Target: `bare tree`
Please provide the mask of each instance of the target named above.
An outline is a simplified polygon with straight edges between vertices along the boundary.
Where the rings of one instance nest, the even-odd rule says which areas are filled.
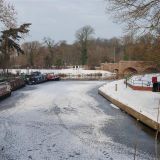
[[[16,21],[15,14],[16,16],[16,12],[13,5],[9,4],[4,0],[0,0],[0,22],[5,25],[5,26],[9,28],[10,27],[16,26],[15,25]]]
[[[35,63],[35,58],[39,56],[37,56],[40,46],[42,45],[37,41],[33,41],[31,42],[27,42],[22,45],[23,50],[27,57],[28,64],[30,67],[34,67]]]
[[[130,30],[135,32],[139,31],[142,33],[150,32],[155,33],[156,33],[156,35],[160,28],[160,0],[105,0],[108,1],[107,11],[113,15],[113,16],[117,21],[118,22],[123,22],[127,24],[126,26],[129,31],[131,31]]]
[[[48,54],[45,58],[46,63],[48,63],[48,67],[50,67],[54,64],[55,56],[55,48],[56,44],[55,44],[54,40],[50,39],[52,38],[46,37],[44,39],[44,43],[46,44],[48,49],[49,55]]]
[[[91,26],[87,25],[88,26],[85,26],[81,28],[76,32],[76,36],[77,40],[79,43],[81,50],[81,61],[82,65],[83,65],[87,64],[88,54],[88,42],[90,38],[91,40],[91,36],[94,34],[94,30]]]

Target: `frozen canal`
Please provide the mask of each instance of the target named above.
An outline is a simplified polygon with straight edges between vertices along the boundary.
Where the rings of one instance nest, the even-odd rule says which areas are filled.
[[[97,93],[98,88],[105,82],[91,81],[80,81],[82,82],[74,81],[62,81],[60,82],[51,82],[33,86],[28,86],[13,93],[11,97],[1,102],[0,103],[0,160],[73,160],[130,160],[134,158],[134,149],[137,144],[137,160],[153,160],[155,154],[154,133],[149,129],[141,124],[136,124],[135,120],[112,105]],[[158,153],[160,153],[160,149],[158,146]]]

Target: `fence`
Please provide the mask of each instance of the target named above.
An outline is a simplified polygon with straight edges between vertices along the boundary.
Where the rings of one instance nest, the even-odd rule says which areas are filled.
[[[151,81],[143,80],[138,80],[130,79],[129,78],[128,83],[134,86],[148,87],[152,87],[153,85]]]

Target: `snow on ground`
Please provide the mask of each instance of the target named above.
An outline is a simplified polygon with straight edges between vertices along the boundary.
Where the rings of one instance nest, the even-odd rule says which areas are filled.
[[[101,87],[100,90],[113,98],[129,106],[135,110],[148,117],[152,119],[157,122],[158,108],[159,106],[160,108],[160,93],[155,92],[141,91],[137,91],[133,90],[129,87],[126,88],[126,85],[124,84],[124,80],[118,80],[120,81],[115,81],[107,84]],[[118,87],[118,91],[115,91],[115,87],[116,83]],[[159,121],[160,123],[160,119],[159,117]]]
[[[107,121],[114,119],[116,117],[105,114],[98,106],[100,104],[91,96],[87,93],[92,89],[98,85],[102,85],[102,82],[65,82],[54,82],[43,84],[44,85],[28,86],[21,90],[14,92],[10,98],[0,103],[2,110],[0,113],[0,124],[1,128],[0,137],[0,160],[7,160],[11,159],[16,160],[73,160],[128,160],[133,158],[134,149],[118,143],[114,142],[101,131],[101,129]],[[152,159],[148,154],[149,153],[138,152],[136,157],[140,160]]]
[[[103,77],[109,76],[113,74],[112,73],[107,71],[99,70],[85,70],[81,68],[76,69],[72,68],[70,69],[29,69],[29,71],[26,69],[10,69],[9,71],[12,73],[16,74],[17,72],[22,73],[28,73],[28,72],[30,73],[36,71],[40,71],[42,73],[49,73],[60,74],[75,75],[85,75],[90,74],[101,73]]]
[[[136,86],[153,87],[151,86],[153,86],[152,81],[152,77],[157,77],[158,82],[160,82],[160,73],[156,73],[152,74],[148,74],[142,75],[138,75],[131,77],[128,81],[129,84]]]

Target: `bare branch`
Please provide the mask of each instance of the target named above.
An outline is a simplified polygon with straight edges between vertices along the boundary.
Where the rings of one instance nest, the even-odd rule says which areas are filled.
[[[126,25],[126,30],[128,31],[146,33],[150,32],[154,34],[157,34],[157,31],[160,27],[160,0],[105,0],[108,1],[107,12],[109,13],[115,18],[116,22],[125,23]]]
[[[7,28],[14,27],[15,27],[16,23],[16,14],[17,14],[15,10],[13,5],[6,3],[6,1],[4,0],[0,0],[0,22],[6,26]]]

